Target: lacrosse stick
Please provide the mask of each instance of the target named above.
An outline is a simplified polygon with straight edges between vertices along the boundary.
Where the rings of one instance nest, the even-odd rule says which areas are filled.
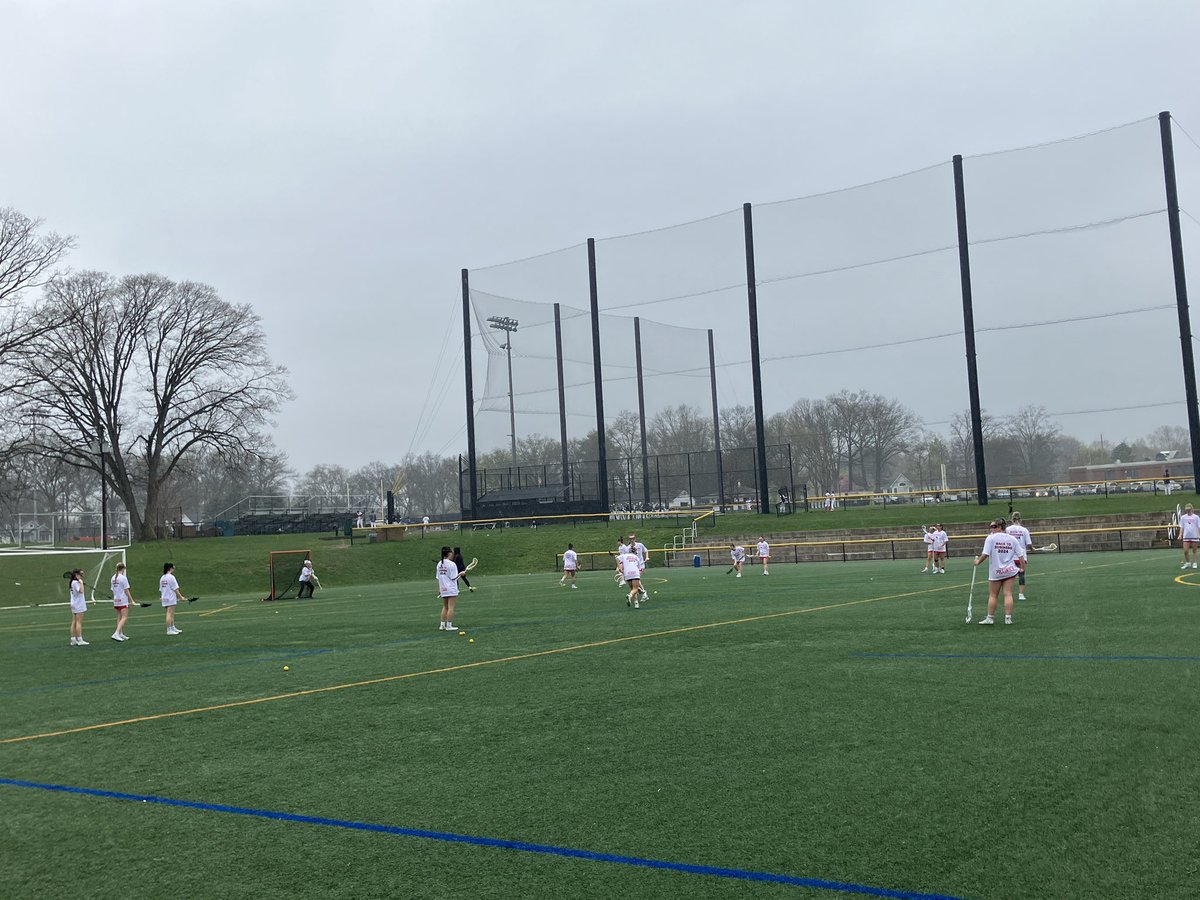
[[[152,604],[148,602],[138,602],[137,605],[141,608],[149,608]]]
[[[479,562],[478,558],[474,558],[464,567],[464,572],[468,572],[474,570],[477,566]]]
[[[187,598],[187,603],[193,603],[199,600],[201,598],[197,597],[191,597]]]
[[[973,566],[970,590],[969,592],[968,603],[965,621],[966,624],[970,624],[972,620],[972,610],[973,592],[978,566]]]
[[[732,566],[726,571],[726,575],[730,574],[734,572],[736,568],[736,566]]]
[[[310,581],[315,587],[319,589],[324,588],[315,572],[310,574]]]
[[[1037,552],[1054,552],[1058,550],[1058,545],[1055,543],[1051,543],[1043,547],[1038,547],[1032,548]]]

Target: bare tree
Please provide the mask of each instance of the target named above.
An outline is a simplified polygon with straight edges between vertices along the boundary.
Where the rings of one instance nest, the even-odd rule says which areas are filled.
[[[882,490],[885,474],[893,460],[901,454],[915,438],[918,420],[916,414],[895,400],[888,400],[878,395],[871,395],[863,399],[863,423],[860,430],[867,459],[872,463],[875,489]]]
[[[99,471],[100,459],[95,443],[104,441],[107,482],[129,511],[134,531],[142,539],[153,539],[164,486],[188,456],[206,448],[228,459],[269,447],[264,433],[277,406],[292,396],[283,366],[274,365],[267,356],[260,320],[247,305],[233,305],[221,299],[212,287],[153,275],[130,276],[119,281],[104,273],[86,272],[50,283],[41,306],[48,316],[64,318],[65,323],[35,338],[17,365],[27,381],[19,391],[21,421],[26,438],[42,452],[79,467]]]
[[[0,361],[9,361],[9,357],[32,339],[55,325],[57,320],[43,316],[30,316],[24,306],[25,295],[46,285],[52,278],[58,265],[75,245],[74,238],[42,230],[43,220],[30,218],[12,208],[0,207]]]
[[[1056,460],[1056,441],[1062,429],[1050,420],[1044,406],[1027,405],[1005,419],[1003,432],[1012,442],[1017,464],[1031,483],[1050,481],[1053,477]]]
[[[683,403],[677,406],[664,408],[648,423],[649,441],[655,453],[667,453],[690,452],[711,450],[713,446],[711,418],[707,418],[696,408]]]
[[[734,405],[720,410],[719,420],[720,424],[722,447],[727,448],[756,447],[756,437],[754,408],[746,405]]]

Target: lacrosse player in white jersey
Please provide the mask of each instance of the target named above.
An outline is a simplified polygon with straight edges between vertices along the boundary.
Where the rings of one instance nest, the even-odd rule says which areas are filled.
[[[616,563],[616,571],[619,577],[618,580],[619,586],[624,587],[627,583],[627,579],[624,573],[624,568],[622,562],[622,557],[630,552],[630,548],[626,542],[624,536],[619,536],[617,540],[617,548],[615,553]]]
[[[763,569],[762,574],[769,575],[769,568],[770,546],[764,536],[760,536],[756,546],[757,553]]]
[[[736,544],[731,546],[731,553],[732,567],[736,572],[736,578],[742,577],[742,570],[745,560],[745,547]]]
[[[1033,546],[1030,532],[1022,523],[1020,512],[1012,512],[1011,521],[1005,531],[1021,544],[1027,559],[1029,550]],[[1023,589],[1026,583],[1026,570],[1023,566],[1018,575],[1018,600],[1023,601],[1027,599]]]
[[[1005,625],[1012,625],[1013,601],[1013,584],[1019,572],[1024,568],[1026,555],[1024,545],[1005,531],[1005,520],[1000,518],[990,522],[990,532],[979,555],[975,557],[974,565],[979,566],[985,559],[989,563],[989,594],[987,615],[980,621],[980,625],[993,625],[1000,591],[1004,590]]]
[[[933,526],[924,526],[922,535],[923,541],[926,546],[926,552],[927,554],[925,567],[920,574],[928,574],[933,566],[934,556],[933,543],[935,530]]]
[[[1197,549],[1200,545],[1200,515],[1195,514],[1192,503],[1188,503],[1184,508],[1184,512],[1179,521],[1181,532],[1181,538],[1184,556],[1183,569],[1189,568],[1189,553],[1190,555],[1190,568],[1194,569],[1198,568],[1197,559]]]
[[[934,557],[934,565],[933,574],[945,574],[945,558],[949,537],[941,524],[935,524],[934,529],[932,545]]]
[[[631,606],[636,609],[640,607],[639,599],[643,592],[641,581],[641,571],[639,561],[636,553],[626,547],[626,552],[619,556],[618,561],[621,566],[624,580],[630,588],[627,598],[627,606]]]
[[[133,599],[130,592],[125,563],[118,563],[110,581],[114,608],[117,614],[117,626],[111,637],[114,641],[123,642],[129,639],[124,633],[124,627],[128,618],[130,605]]]
[[[646,568],[648,559],[648,550],[645,545],[638,541],[635,533],[630,533],[628,545],[630,550],[638,557],[639,563],[639,583],[642,584],[641,593],[641,599],[643,603],[648,601],[648,595],[641,578]]]
[[[571,582],[571,589],[577,589],[576,579],[578,566],[578,557],[573,545],[569,542],[567,550],[563,553],[563,575],[560,581],[560,586],[565,586],[568,580]]]
[[[440,597],[442,601],[442,608],[439,625],[439,631],[456,631],[456,626],[452,623],[459,589],[458,581],[466,571],[460,572],[453,560],[453,552],[451,547],[443,546],[441,552],[441,561],[437,564],[436,573]]]

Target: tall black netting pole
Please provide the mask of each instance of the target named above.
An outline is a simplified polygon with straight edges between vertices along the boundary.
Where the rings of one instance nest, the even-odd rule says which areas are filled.
[[[643,497],[644,504],[649,507],[650,497],[648,466],[648,452],[642,350],[640,317],[634,317],[635,357],[638,403]]]
[[[722,451],[720,435],[718,396],[716,374],[714,340],[714,334],[712,329],[707,329],[710,381],[714,436],[714,446],[718,492],[718,508],[723,511],[725,506],[725,494]]]
[[[988,498],[977,365],[968,239],[962,159],[962,155],[954,155],[953,166],[961,283],[970,409],[974,447],[976,482],[979,505],[987,505]]]
[[[472,339],[469,276],[468,270],[465,268],[461,270],[464,346],[464,366],[468,455],[469,508],[462,511],[464,518],[474,516],[478,498],[475,428],[473,405]],[[392,512],[389,508],[389,521]]]
[[[600,319],[598,299],[595,239],[588,238],[587,243],[590,302],[592,329],[593,359],[597,423],[598,497],[601,509],[605,511],[610,510],[603,399],[603,369],[601,356]]]
[[[561,464],[561,480],[566,489],[565,500],[572,500],[571,480],[568,465],[568,446],[564,370],[562,342],[560,303],[554,302],[553,307],[554,315],[558,397],[560,432]]]
[[[751,359],[755,417],[757,484],[761,490],[768,480],[766,457],[764,412],[763,405],[757,305],[752,212],[751,204],[746,202],[743,206],[747,281]],[[769,505],[759,493],[758,510],[760,514],[769,514]]]
[[[1168,220],[1180,334],[1185,392],[1190,437],[1194,490],[1200,494],[1200,410],[1198,406],[1195,370],[1179,212],[1179,201],[1174,160],[1173,143],[1169,111],[1159,113],[1159,119],[1166,192]]]

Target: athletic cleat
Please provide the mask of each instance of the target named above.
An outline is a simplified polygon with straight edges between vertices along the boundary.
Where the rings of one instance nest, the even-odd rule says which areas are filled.
[[[121,632],[120,639],[120,640],[124,642],[129,640],[129,638],[126,634],[122,633]]]
[[[176,627],[168,628],[166,633],[169,635],[177,635],[182,633],[182,631]]]
[[[119,633],[114,632],[111,636],[111,639],[118,642],[122,641],[123,639]]]
[[[89,642],[85,641],[82,637],[78,637],[76,641],[76,646],[88,646]]]
[[[1024,601],[1027,599],[1025,595],[1023,593],[1019,593],[1017,599],[1020,601]]]
[[[638,600],[634,600],[633,603],[633,608],[635,609],[639,609],[640,607]]]
[[[735,577],[738,578],[742,577],[742,573],[741,572],[737,572]]]
[[[476,590],[474,586],[469,586],[469,592],[475,592],[475,590]]]
[[[69,645],[72,646],[77,646],[77,640],[78,639],[73,636],[71,637],[70,638]]]
[[[993,617],[989,615],[980,620],[978,624],[983,625],[993,625],[994,621]]]
[[[454,623],[447,622],[445,631],[452,632],[457,631],[457,627],[452,624]]]
[[[1011,615],[1006,615],[1004,621],[1004,625],[1009,625],[1013,624],[1012,617]]]
[[[1181,566],[1180,568],[1183,570],[1189,569],[1191,564],[1185,561]]]
[[[573,583],[571,585],[571,589],[577,589],[577,584]]]
[[[627,597],[627,607],[631,607],[632,605],[632,601],[631,599]]]
[[[1200,567],[1200,563],[1194,562],[1193,562],[1191,567],[1193,568],[1191,569],[1196,569]]]

